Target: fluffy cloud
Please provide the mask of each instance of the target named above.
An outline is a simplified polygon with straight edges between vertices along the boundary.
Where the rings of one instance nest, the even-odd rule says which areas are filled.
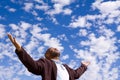
[[[49,7],[47,4],[43,3],[42,6],[37,4],[36,6],[35,4],[35,8],[39,10],[43,10],[46,11],[50,8]]]
[[[31,30],[31,33],[32,33],[33,37],[37,38],[38,40],[41,40],[44,41],[44,46],[48,46],[48,47],[55,47],[58,48],[59,50],[63,50],[63,48],[62,45],[60,44],[60,41],[57,38],[51,37],[51,34],[47,33],[46,34],[41,34],[40,32],[42,31],[42,29],[40,27],[38,27],[38,25],[34,26],[34,28]],[[44,29],[43,30],[44,30]]]
[[[120,9],[119,11],[120,5],[120,1],[109,1],[105,2],[99,1],[95,1],[97,2],[93,3],[92,7],[94,8],[92,9],[98,9],[102,15],[103,15],[108,18],[108,19],[104,22],[108,24],[117,23],[117,25],[119,21],[118,17],[120,14]]]
[[[14,12],[17,10],[14,8],[12,8],[8,6],[4,7],[9,10],[7,11]]]
[[[63,1],[57,0],[52,0],[53,4],[54,3],[53,7],[55,8],[53,9],[51,9],[45,13],[51,15],[57,14],[64,13],[62,14],[68,15],[72,13],[72,10],[68,8],[63,8],[66,6],[71,4],[72,2],[72,0],[67,0]]]
[[[62,56],[62,58],[60,59],[65,60],[69,58],[69,55],[65,54],[67,55]]]
[[[13,8],[10,8],[9,11],[11,12],[15,12],[17,10]]]
[[[118,70],[117,72],[118,68],[117,67],[113,67],[113,69],[111,65],[118,59],[119,59],[118,55],[119,55],[117,51],[117,47],[115,46],[116,40],[116,38],[114,37],[112,37],[108,34],[106,34],[106,31],[110,31],[107,33],[113,33],[108,29],[104,29],[102,30],[104,34],[104,30],[106,35],[105,36],[101,36],[97,38],[96,36],[97,35],[93,33],[88,35],[91,35],[89,36],[89,40],[85,41],[83,41],[79,44],[82,46],[86,47],[86,48],[82,50],[80,49],[76,49],[72,47],[70,48],[76,53],[75,57],[76,55],[76,58],[78,58],[89,61],[91,62],[91,66],[90,64],[88,72],[84,74],[80,80],[83,79],[87,80],[89,78],[83,77],[85,76],[89,77],[93,77],[93,78],[89,80],[93,80],[104,79],[102,80],[110,79],[114,79],[116,80],[118,76]],[[110,75],[112,74],[117,74],[115,75]],[[91,73],[93,74],[90,74]],[[107,73],[109,74],[106,74]]]
[[[73,28],[82,27],[86,27],[86,21],[85,17],[78,17],[80,18],[76,19],[71,23],[70,24],[69,26]]]
[[[111,1],[103,2],[99,0],[96,1],[90,6],[94,9],[92,10],[97,10],[95,9],[99,10],[101,14],[96,15],[96,14],[94,15],[90,15],[90,14],[83,16],[79,16],[77,19],[73,18],[72,19],[70,24],[68,25],[72,28],[76,28],[78,27],[82,28],[87,27],[88,28],[92,26],[94,24],[92,23],[100,25],[105,23],[106,24],[111,24],[116,23],[114,24],[119,24],[120,19],[119,21],[120,12],[119,7],[120,9],[120,1]]]
[[[86,36],[88,33],[86,29],[80,29],[78,35],[81,36]]]
[[[117,32],[118,30],[120,33],[120,26],[118,26],[117,28]]]
[[[23,9],[28,12],[31,10],[32,10],[33,6],[33,3],[24,3],[24,5]]]
[[[58,38],[61,40],[68,41],[68,39],[66,35],[64,34],[60,35],[58,35]]]
[[[110,1],[104,2],[96,1],[95,4],[94,2],[92,7],[95,8],[99,9],[101,13],[107,14],[112,13],[115,11],[116,13],[116,9],[118,11],[120,7],[120,1]]]
[[[0,34],[1,32],[0,37],[1,39],[4,38],[6,30],[5,29],[6,26],[2,24],[0,24]]]

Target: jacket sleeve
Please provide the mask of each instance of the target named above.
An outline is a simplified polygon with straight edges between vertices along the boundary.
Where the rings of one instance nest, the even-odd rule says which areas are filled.
[[[75,70],[66,65],[65,66],[69,73],[70,77],[70,78],[74,80],[74,79],[78,79],[87,69],[87,67],[83,64],[81,64],[81,66]]]
[[[21,49],[19,52],[17,49],[15,51],[17,55],[20,60],[28,70],[29,71],[34,74],[39,75],[41,75],[42,71],[44,67],[44,60],[41,59],[37,61],[34,61],[30,55],[22,48]]]
[[[81,66],[75,70],[74,71],[74,78],[77,79],[87,70],[87,67],[83,64],[81,64]]]

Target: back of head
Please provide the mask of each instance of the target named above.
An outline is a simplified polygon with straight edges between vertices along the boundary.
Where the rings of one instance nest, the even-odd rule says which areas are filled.
[[[45,54],[45,58],[50,59],[59,58],[60,56],[60,51],[59,53],[58,49],[51,47],[52,48],[48,48]]]

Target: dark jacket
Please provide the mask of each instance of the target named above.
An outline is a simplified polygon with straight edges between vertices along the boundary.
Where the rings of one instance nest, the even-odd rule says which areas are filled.
[[[43,76],[42,77],[42,80],[56,80],[57,74],[57,68],[55,64],[52,60],[50,60],[43,58],[38,59],[40,60],[34,61],[30,55],[22,48],[21,51],[15,50],[16,53],[21,61],[25,66],[28,70],[29,71],[34,74],[39,75]],[[69,74],[69,80],[73,80],[77,79],[86,71],[87,67],[86,66],[82,64],[80,67],[75,70],[71,69],[70,67],[65,64],[63,64],[67,70]]]

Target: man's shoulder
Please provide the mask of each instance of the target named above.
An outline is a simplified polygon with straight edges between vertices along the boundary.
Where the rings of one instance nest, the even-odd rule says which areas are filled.
[[[37,61],[39,65],[39,63],[46,67],[49,66],[50,67],[55,66],[55,63],[51,60],[45,58],[41,58]]]
[[[38,60],[38,61],[47,62],[52,62],[52,60],[47,59],[43,57]]]
[[[70,67],[66,64],[63,64],[64,67],[68,68]]]

